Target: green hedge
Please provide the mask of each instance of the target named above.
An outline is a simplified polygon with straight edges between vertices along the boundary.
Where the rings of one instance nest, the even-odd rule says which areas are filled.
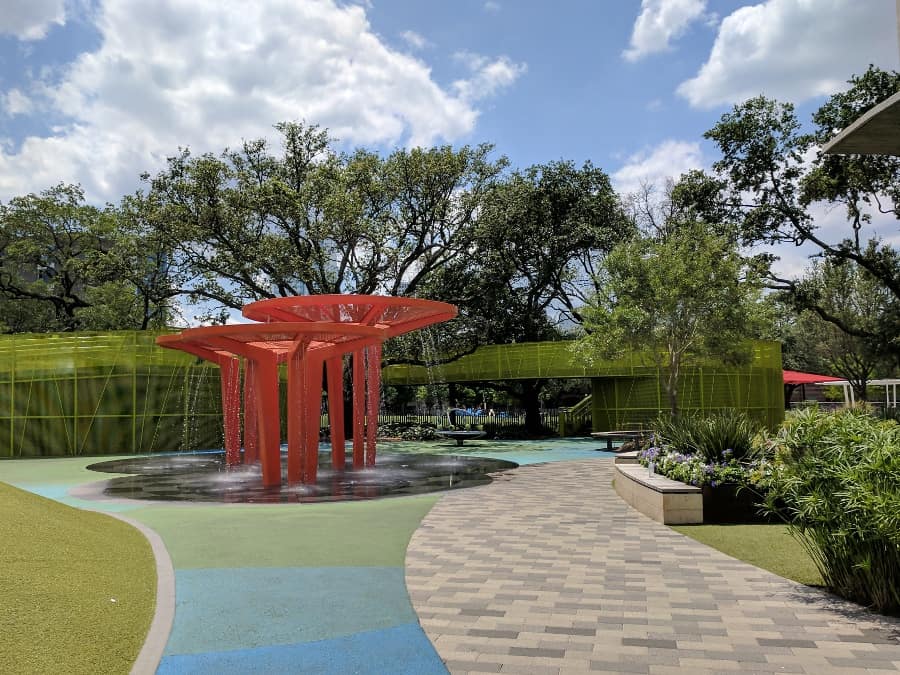
[[[881,421],[861,410],[848,410],[830,413],[811,408],[796,412],[776,439],[780,471],[776,472],[768,499],[770,509],[784,515],[789,523],[792,534],[801,542],[815,562],[827,586],[835,593],[886,613],[900,613],[900,427],[893,421]]]

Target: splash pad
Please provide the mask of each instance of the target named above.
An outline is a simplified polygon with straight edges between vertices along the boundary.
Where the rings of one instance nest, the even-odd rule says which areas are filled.
[[[327,385],[332,467],[348,466],[345,447],[343,395],[344,358],[349,357],[352,365],[352,469],[376,466],[377,415],[380,405],[380,365],[382,344],[386,339],[456,317],[457,307],[446,303],[413,298],[359,295],[319,295],[269,299],[245,305],[243,315],[256,323],[194,328],[156,339],[160,346],[184,351],[220,366],[225,439],[225,465],[261,464],[261,483],[265,488],[282,485],[281,440],[279,402],[279,368],[283,363],[287,372],[287,457],[286,476],[288,484],[315,485],[318,474],[323,368]],[[241,437],[241,407],[245,426]]]

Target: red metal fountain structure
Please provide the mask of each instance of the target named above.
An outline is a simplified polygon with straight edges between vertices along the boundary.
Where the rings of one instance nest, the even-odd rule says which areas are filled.
[[[243,316],[258,323],[192,328],[156,339],[160,346],[181,350],[220,365],[226,464],[261,462],[263,485],[276,486],[282,482],[280,446],[279,364],[287,364],[287,482],[313,484],[317,479],[323,367],[325,367],[333,467],[342,469],[346,464],[343,397],[343,372],[345,356],[349,354],[352,362],[352,467],[374,466],[376,455],[377,414],[380,406],[380,376],[382,343],[389,338],[456,317],[457,307],[446,303],[412,298],[360,295],[321,295],[278,298],[251,303],[243,308]],[[244,415],[242,457],[241,452],[241,399]]]

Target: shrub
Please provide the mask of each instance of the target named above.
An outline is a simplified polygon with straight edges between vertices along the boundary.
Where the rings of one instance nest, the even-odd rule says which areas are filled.
[[[742,463],[730,457],[718,462],[707,462],[698,455],[680,453],[671,448],[650,446],[639,454],[639,462],[645,466],[652,460],[655,465],[655,471],[661,475],[688,484],[700,487],[707,486],[716,487],[723,484],[732,484],[751,489],[754,493],[761,495],[767,492],[774,470],[772,463],[761,458]]]
[[[896,422],[900,423],[900,409],[896,406],[886,406],[882,411],[882,417],[887,420],[892,420]]]
[[[776,440],[779,469],[775,474],[767,500],[768,509],[785,517],[792,533],[811,555],[828,587],[837,594],[887,613],[900,612],[900,427],[892,421],[882,422],[861,410],[848,410],[829,414],[810,407],[791,415]]]
[[[379,425],[378,430],[379,436],[386,437],[398,437],[404,440],[433,440],[436,438],[435,433],[435,425],[428,423],[398,422],[396,423],[384,423]]]
[[[726,409],[706,416],[684,415],[676,417],[660,417],[653,426],[659,437],[658,441],[683,454],[699,456],[705,463],[716,463],[731,460],[742,461],[752,458],[755,453],[754,441],[761,429],[743,413],[732,409]]]
[[[660,447],[664,446],[684,455],[693,455],[696,449],[694,443],[694,430],[699,418],[693,415],[685,414],[674,417],[666,414],[657,418],[652,425],[654,432],[653,445]]]

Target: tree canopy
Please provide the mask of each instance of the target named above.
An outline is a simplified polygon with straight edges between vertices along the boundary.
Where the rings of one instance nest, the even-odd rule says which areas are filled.
[[[459,304],[463,320],[445,330],[454,331],[457,346],[461,327],[471,336],[470,344],[538,341],[558,339],[581,320],[580,308],[593,289],[592,269],[617,243],[632,235],[633,226],[625,217],[607,174],[588,162],[578,168],[573,162],[557,161],[513,172],[486,192],[465,252],[440,270],[426,286],[428,295]],[[506,384],[506,390],[521,398],[526,414],[526,428],[538,432],[541,388],[546,384],[535,379]]]
[[[754,336],[760,283],[753,267],[748,267],[732,241],[711,231],[702,223],[688,221],[618,244],[609,255],[597,280],[600,288],[585,313],[585,334],[576,345],[577,353],[586,360],[616,358],[630,352],[643,354],[650,365],[659,367],[672,414],[678,413],[679,380],[684,366],[694,358],[712,356],[734,361],[746,360],[749,355],[747,339]]]
[[[158,291],[165,268],[160,253],[142,233],[124,226],[114,209],[94,207],[85,203],[83,192],[77,186],[57,185],[40,193],[15,198],[0,208],[0,304],[3,308],[2,328],[12,332],[39,331],[106,330],[132,328],[142,329],[164,326],[170,315],[168,301],[171,296]]]
[[[239,308],[250,301],[277,296],[329,293],[381,293],[391,295],[415,295],[429,276],[467,250],[477,209],[485,193],[495,184],[506,165],[505,158],[490,160],[491,146],[398,150],[384,158],[362,149],[346,155],[334,153],[326,131],[296,122],[276,125],[283,141],[277,154],[265,140],[246,141],[239,150],[227,150],[217,157],[209,154],[194,157],[187,149],[169,160],[167,168],[149,180],[146,203],[166,225],[167,243],[181,284],[180,291],[194,299],[208,302],[217,310]]]
[[[785,329],[786,357],[794,368],[840,376],[850,382],[858,399],[867,400],[867,380],[879,375],[890,374],[893,364],[889,358],[890,348],[867,336],[880,334],[879,323],[883,321],[886,309],[892,302],[891,292],[865,270],[850,261],[823,260],[815,262],[796,285],[805,298],[794,305],[794,315]],[[822,309],[825,316],[834,317],[836,321],[827,321],[818,313],[804,308],[812,304]],[[793,302],[795,296],[788,295],[785,300]]]
[[[807,312],[839,329],[854,345],[853,352],[878,355],[885,370],[900,357],[900,258],[888,241],[869,239],[865,228],[879,218],[897,216],[898,158],[823,156],[817,148],[868,108],[900,89],[900,74],[871,68],[814,113],[811,130],[804,130],[791,105],[758,96],[734,107],[706,135],[722,152],[711,173],[693,170],[668,186],[661,200],[649,188],[623,202],[600,167],[561,160],[514,170],[490,145],[401,149],[384,155],[361,149],[339,153],[326,129],[300,122],[279,122],[276,140],[253,139],[216,154],[180,149],[158,173],[143,175],[144,187],[115,205],[89,206],[79,186],[61,185],[0,205],[0,303],[3,331],[151,328],[179,320],[180,306],[201,307],[201,320],[222,321],[249,301],[270,297],[325,293],[370,293],[430,297],[459,305],[459,320],[434,329],[429,339],[445,359],[465,354],[483,343],[559,339],[585,323],[584,353],[610,354],[627,346],[663,355],[673,392],[683,360],[706,350],[725,354],[758,328],[750,325],[761,273],[818,336],[826,335]],[[771,272],[772,255],[742,257],[748,246],[813,243],[822,260],[807,279],[782,278]],[[829,289],[840,281],[878,297],[877,309],[864,320]],[[829,239],[815,217],[822,206],[843,208],[847,235]],[[397,340],[387,359],[427,360],[420,343]],[[541,383],[531,383],[535,399]]]
[[[743,244],[812,244],[826,261],[855,264],[890,293],[892,302],[885,306],[881,321],[853,328],[821,303],[796,279],[769,273],[769,286],[790,293],[794,304],[813,311],[845,332],[882,343],[882,347],[900,355],[900,345],[890,339],[900,327],[897,306],[900,301],[900,258],[888,240],[873,240],[865,229],[879,219],[884,234],[884,219],[900,216],[896,206],[900,191],[900,158],[886,156],[824,155],[821,146],[865,111],[900,90],[900,74],[871,67],[863,75],[851,77],[849,90],[833,95],[812,116],[812,131],[805,133],[792,105],[758,96],[734,107],[704,136],[717,144],[722,156],[714,165],[715,176],[695,174],[694,187],[685,196],[696,205],[698,211],[735,222]],[[836,207],[843,210],[847,229],[835,239],[822,228],[820,214]]]

